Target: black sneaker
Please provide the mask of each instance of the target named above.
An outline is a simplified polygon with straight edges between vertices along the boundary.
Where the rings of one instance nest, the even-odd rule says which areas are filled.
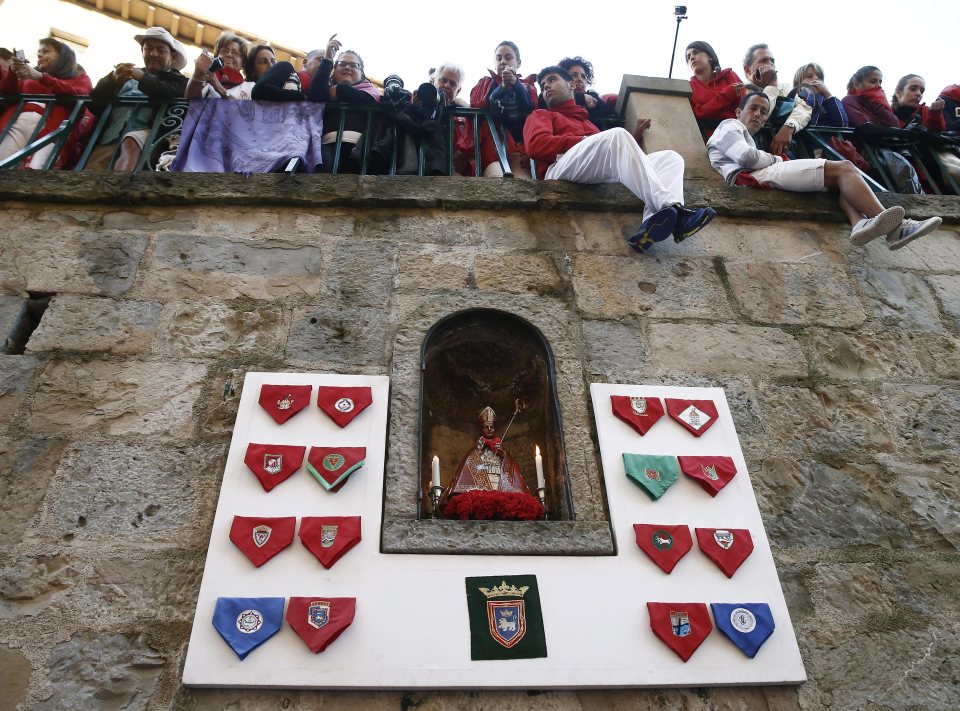
[[[711,207],[697,208],[688,208],[681,206],[677,206],[678,218],[672,233],[675,241],[678,243],[698,232],[710,223],[716,217],[716,213]]]

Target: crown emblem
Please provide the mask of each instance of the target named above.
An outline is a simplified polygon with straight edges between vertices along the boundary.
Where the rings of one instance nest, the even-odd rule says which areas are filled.
[[[500,586],[496,586],[492,588],[479,588],[480,592],[487,598],[502,597],[522,597],[529,588],[529,586],[525,586],[518,588],[513,585],[508,586],[504,579]]]

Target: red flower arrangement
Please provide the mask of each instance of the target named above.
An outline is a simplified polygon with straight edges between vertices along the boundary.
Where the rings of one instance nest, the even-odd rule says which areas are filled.
[[[544,517],[545,512],[538,498],[532,495],[520,492],[508,492],[484,490],[471,490],[450,498],[443,509],[443,518],[463,520],[506,520],[529,521],[540,519]]]

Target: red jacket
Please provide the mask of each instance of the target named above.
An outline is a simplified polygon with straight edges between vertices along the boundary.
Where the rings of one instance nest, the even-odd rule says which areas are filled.
[[[30,79],[19,80],[13,71],[0,69],[0,93],[17,94],[74,95],[81,96],[88,95],[93,87],[88,76],[82,72],[72,78],[60,79],[44,73],[39,80]],[[46,122],[36,137],[41,138],[57,129],[63,121],[67,119],[74,108],[72,104],[55,104]],[[54,164],[53,168],[62,168],[75,158],[80,133],[81,115]],[[4,130],[13,117],[17,105],[8,107],[0,116],[0,133]],[[23,112],[43,113],[45,106],[27,103],[23,108]]]
[[[580,142],[587,136],[599,133],[599,129],[589,120],[587,111],[572,99],[548,109],[538,109],[528,117],[524,126],[524,147],[528,156],[536,161],[538,177],[543,177],[550,165],[554,163],[559,155],[564,153]]]
[[[732,69],[728,68],[720,71],[711,81],[704,83],[695,76],[690,78],[690,84],[693,92],[690,100],[696,119],[704,119],[722,120],[730,118],[735,118],[740,98],[739,91],[733,85],[744,83]]]
[[[900,120],[903,127],[907,126],[919,111],[921,119],[921,124],[929,130],[937,132],[942,132],[946,130],[946,124],[942,110],[938,111],[931,110],[928,106],[921,104],[917,109],[912,111],[906,110],[901,112],[899,109],[895,112]],[[907,107],[899,107],[903,110]]]
[[[499,76],[490,71],[488,76],[482,77],[470,93],[470,107],[489,110],[489,95],[501,83]],[[482,169],[491,163],[498,161],[495,147],[485,121],[481,120],[480,139]],[[467,122],[462,138],[457,147],[461,150],[470,155],[472,161],[474,140],[472,122]],[[518,78],[518,84],[526,88],[531,98],[532,106],[537,106],[538,100],[534,74],[524,78]],[[511,134],[507,130],[507,153],[524,152],[522,146],[518,145]]]

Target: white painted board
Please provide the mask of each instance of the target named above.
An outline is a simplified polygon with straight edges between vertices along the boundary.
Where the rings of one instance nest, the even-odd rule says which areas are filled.
[[[617,555],[597,557],[386,555],[379,552],[388,390],[388,378],[325,374],[249,373],[246,378],[216,514],[183,676],[185,685],[350,689],[655,687],[800,683],[806,677],[733,424],[721,389],[594,384],[592,388]],[[324,652],[314,655],[288,625],[241,662],[211,625],[214,603],[218,596],[345,596],[358,598],[355,622]],[[465,576],[536,574],[545,623],[548,658],[471,662]],[[768,602],[778,628],[753,660],[748,659],[716,629],[686,664],[651,633],[645,603],[649,601]],[[328,571],[298,541],[258,570],[227,538],[233,515],[358,515],[362,516],[363,541]],[[731,581],[695,547],[667,577],[635,545],[632,524],[641,522],[750,528],[756,549]],[[337,494],[328,494],[302,469],[267,495],[242,460],[250,443],[367,446],[366,463]],[[656,504],[626,479],[620,455],[624,451],[647,454],[719,454],[733,457],[740,473],[714,500],[684,476]],[[313,405],[280,427],[256,403],[262,383],[371,385],[375,403],[342,431]],[[643,439],[611,414],[609,394],[714,399],[721,419],[699,440],[665,417]]]

